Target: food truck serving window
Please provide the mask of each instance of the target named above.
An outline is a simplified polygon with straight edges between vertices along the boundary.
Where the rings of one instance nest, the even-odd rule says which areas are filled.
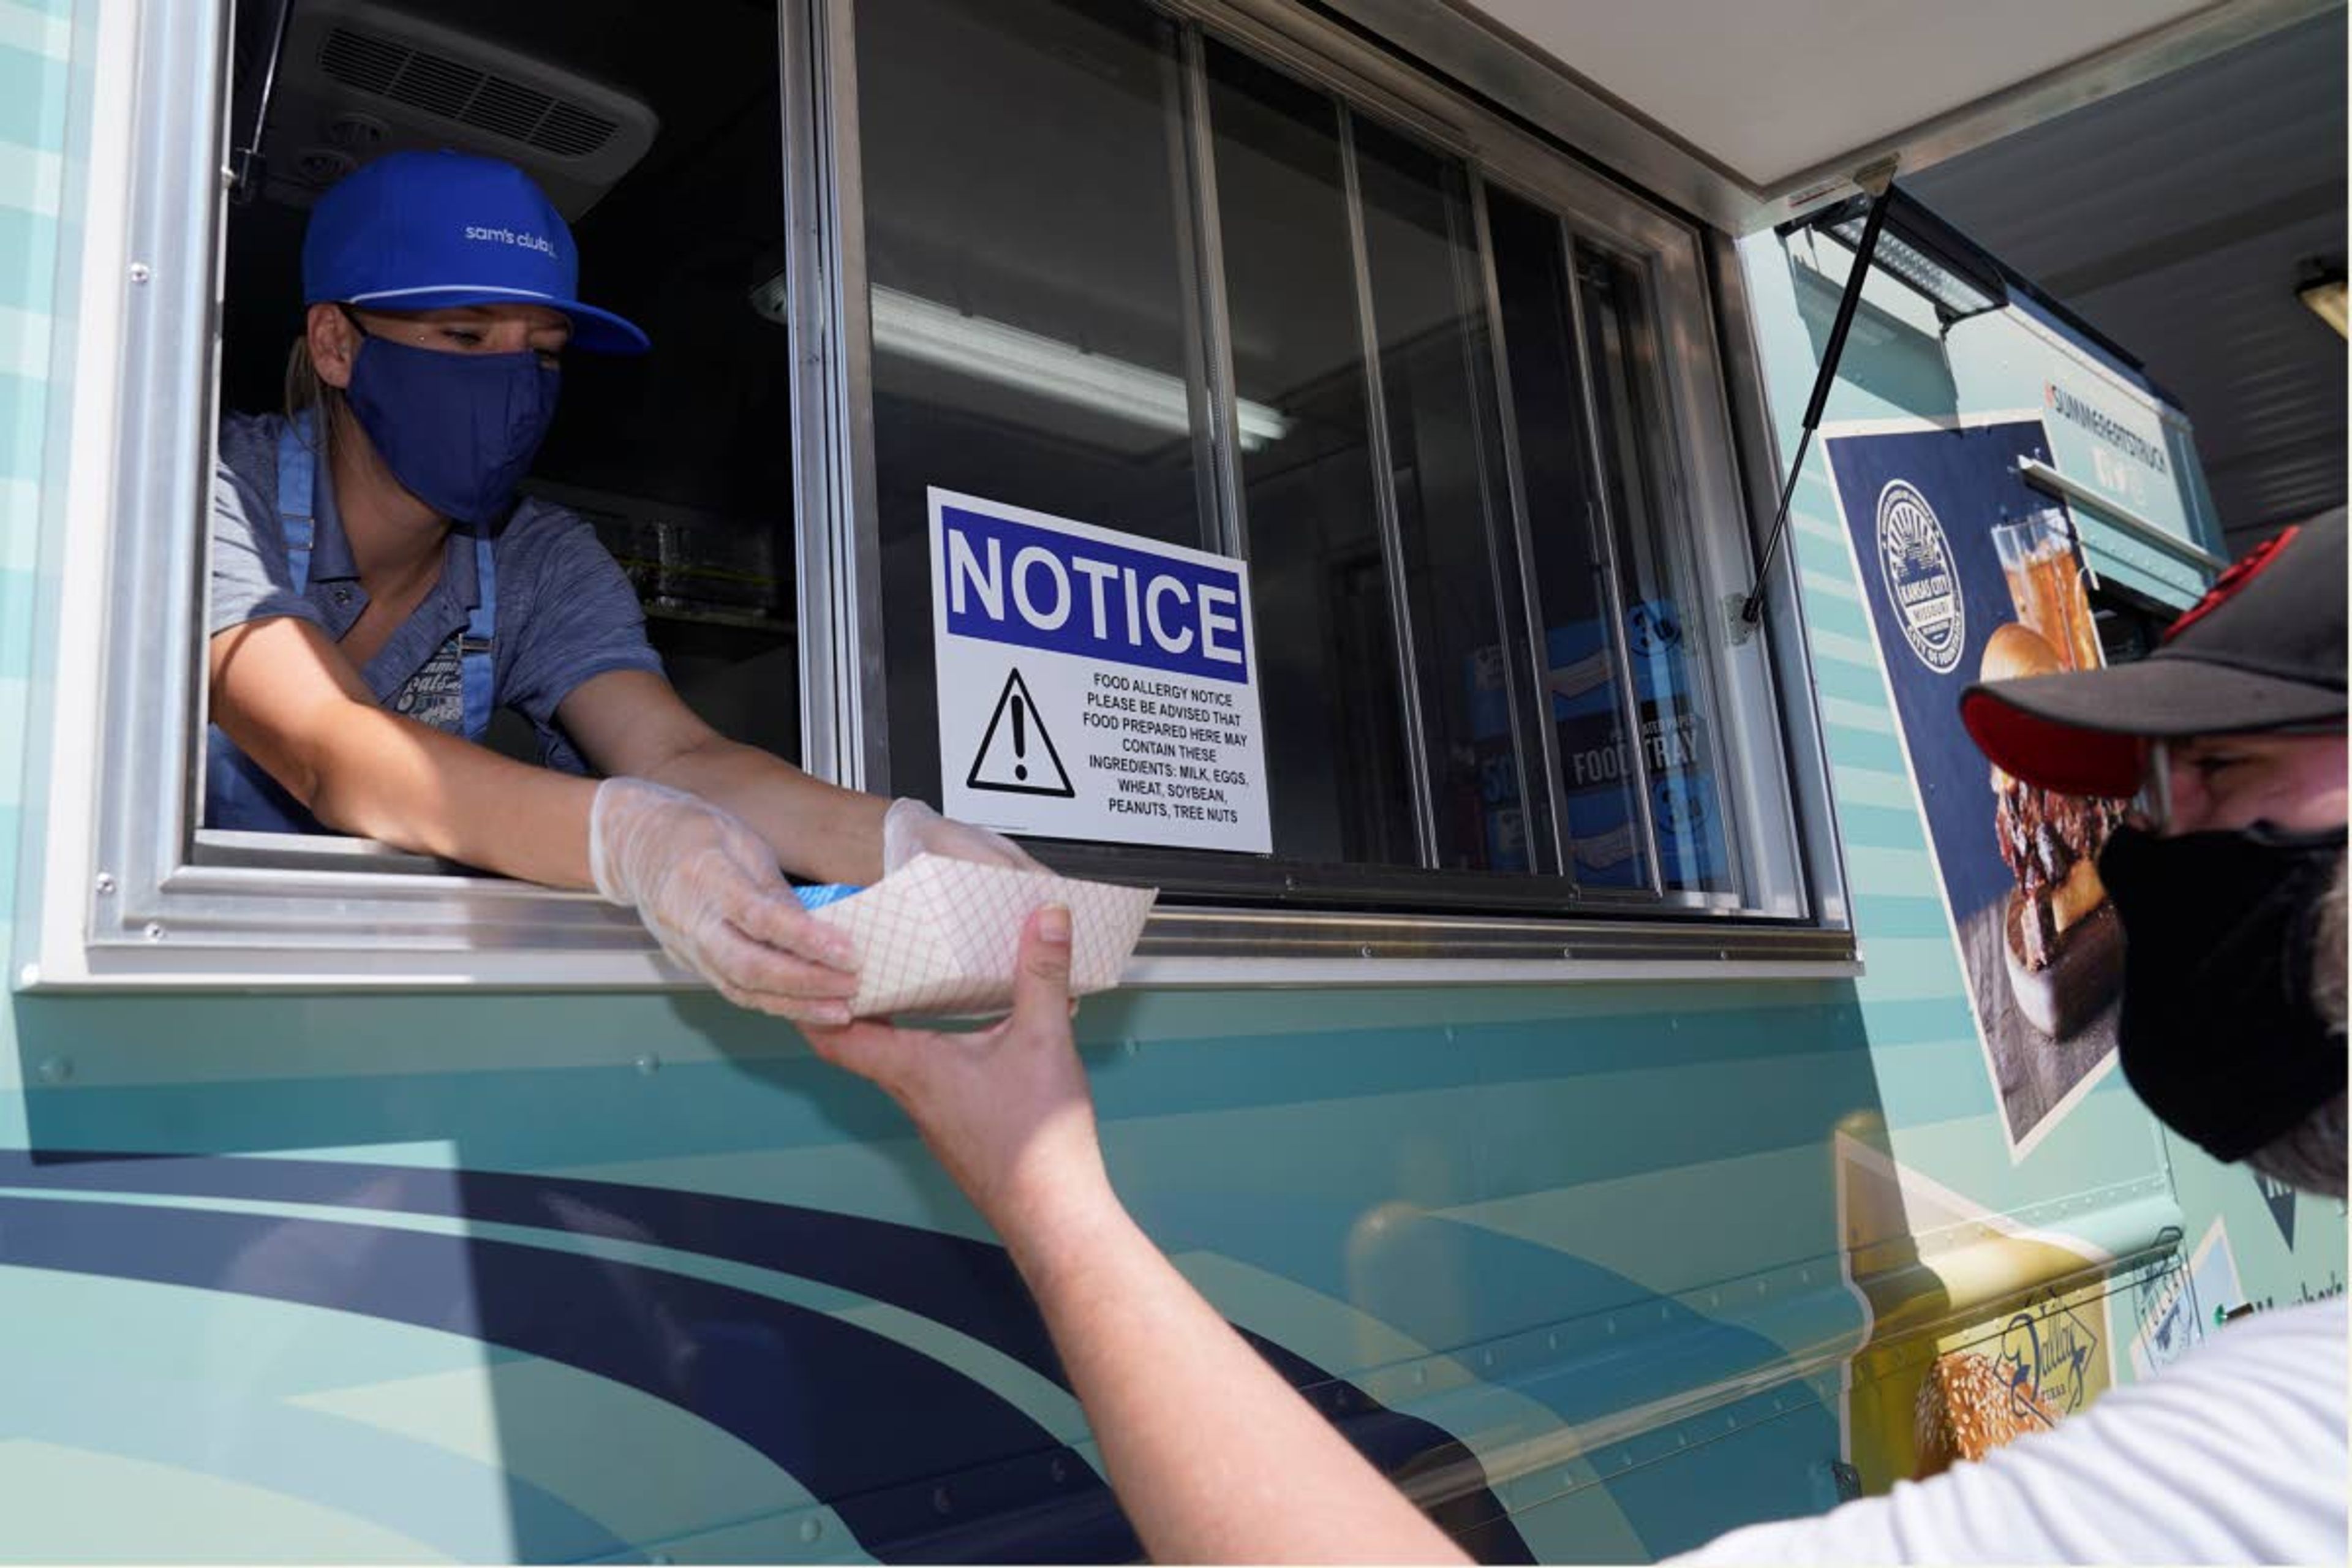
[[[1780,773],[1777,733],[1718,607],[1744,551],[1739,514],[1706,504],[1731,456],[1703,412],[1722,397],[1690,231],[1542,149],[1511,161],[1466,150],[1463,131],[1345,73],[1343,61],[1288,53],[1214,8],[1014,0],[858,0],[823,8],[847,34],[811,85],[854,121],[854,144],[824,173],[855,187],[832,255],[866,330],[839,369],[844,406],[871,408],[871,447],[849,447],[834,490],[865,597],[847,607],[840,658],[879,646],[847,700],[856,731],[834,737],[864,781],[1026,836],[1057,865],[1244,907],[1790,914],[1805,903],[1786,875],[1793,826]]]
[[[567,363],[563,408],[525,493],[583,518],[629,576],[671,681],[713,727],[837,781],[1014,832],[1060,869],[1164,889],[1145,952],[1215,963],[1260,959],[1843,961],[1850,953],[1793,620],[1748,635],[1724,610],[1749,586],[1755,553],[1731,416],[1758,397],[1737,333],[1738,279],[1709,276],[1710,237],[1310,11],[1265,0],[821,0],[688,12],[597,0],[593,27],[436,0],[299,0],[291,8],[154,7],[100,27],[92,110],[94,176],[132,198],[93,210],[81,287],[129,308],[97,324],[75,423],[121,438],[76,447],[75,514],[118,518],[116,537],[68,552],[60,623],[97,627],[75,672],[99,714],[84,792],[65,780],[49,869],[74,948],[42,940],[47,977],[286,978],[635,984],[664,973],[626,912],[352,841],[212,830],[201,821],[205,507],[222,410],[270,411],[296,329],[303,212],[341,170],[439,114],[449,143],[523,162],[572,221],[593,287],[656,340],[644,362]],[[421,60],[482,77],[472,97],[401,95]],[[488,742],[534,761],[562,739],[509,721]],[[496,108],[519,93],[547,98],[529,125]],[[204,200],[226,162],[243,174],[234,199]],[[142,656],[161,639],[191,650],[184,668]],[[383,98],[380,119],[349,112],[351,92]]]

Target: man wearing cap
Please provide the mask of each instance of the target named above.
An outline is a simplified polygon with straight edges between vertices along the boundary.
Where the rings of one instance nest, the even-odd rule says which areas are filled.
[[[2339,1201],[2346,1195],[2346,542],[2342,511],[2293,531],[2224,576],[2144,663],[1973,687],[1963,697],[1964,721],[1998,766],[2044,788],[2140,801],[2099,862],[2129,945],[2118,1042],[2127,1079],[2158,1117],[2214,1153]],[[1005,1245],[1038,1301],[1123,1504],[1154,1560],[1459,1562],[1463,1554],[1307,1406],[1178,1274],[1121,1207],[1105,1173],[1084,1072],[1070,1045],[1066,914],[1044,910],[1025,934],[1013,1016],[984,1033],[931,1037],[871,1023],[810,1032],[818,1053],[886,1088]],[[2347,1313],[2341,1295],[2235,1321],[2154,1379],[2109,1393],[2087,1411],[1945,1473],[1823,1514],[1736,1530],[1678,1562],[2346,1562]]]
[[[692,713],[664,678],[627,580],[580,517],[516,492],[553,417],[564,352],[636,353],[649,345],[635,325],[577,299],[578,258],[566,222],[525,174],[504,162],[446,152],[388,153],[337,183],[313,210],[303,249],[305,330],[289,355],[287,414],[225,419],[213,506],[205,826],[221,830],[350,833],[547,885],[588,888],[635,909],[667,952],[739,1003],[801,1019],[844,1021],[856,984],[842,941],[805,917],[778,867],[824,882],[868,882],[924,851],[1024,867],[1034,864],[1009,841],[906,800],[887,802],[818,782],[770,754],[724,740]],[[517,763],[480,744],[498,708],[516,710],[535,728],[542,767]]]

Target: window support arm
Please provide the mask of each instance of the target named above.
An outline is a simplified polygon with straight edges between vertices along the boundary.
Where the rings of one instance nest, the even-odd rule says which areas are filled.
[[[1826,343],[1803,419],[1799,445],[1784,478],[1772,525],[1759,560],[1754,582],[1739,610],[1739,620],[1749,626],[1760,620],[1764,590],[1785,531],[1790,500],[1837,372],[1853,320],[1863,291],[1892,192],[1895,160],[1888,159],[1856,173],[1855,184],[1874,197]]]

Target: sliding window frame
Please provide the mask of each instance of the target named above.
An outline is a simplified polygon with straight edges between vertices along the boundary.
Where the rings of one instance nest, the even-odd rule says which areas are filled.
[[[1182,263],[1202,317],[1197,353],[1220,547],[1245,556],[1247,535],[1201,39],[1213,36],[1330,94],[1339,103],[1375,453],[1386,444],[1349,125],[1358,116],[1379,121],[1467,164],[1480,262],[1491,273],[1480,184],[1496,179],[1556,215],[1573,235],[1643,261],[1665,383],[1659,392],[1675,416],[1672,458],[1702,595],[1690,618],[1703,621],[1722,756],[1716,781],[1734,822],[1728,844],[1737,895],[1657,893],[1658,861],[1643,800],[1652,890],[1579,889],[1570,874],[1564,794],[1553,745],[1529,721],[1542,714],[1540,658],[1526,588],[1524,499],[1508,458],[1516,560],[1502,563],[1504,633],[1512,642],[1510,705],[1528,802],[1531,873],[1433,871],[1425,747],[1413,760],[1422,868],[1318,864],[1137,847],[1055,842],[1045,853],[1071,875],[1181,886],[1190,906],[1157,916],[1146,952],[1324,957],[1461,950],[1488,957],[1575,953],[1579,931],[1599,941],[1710,949],[1721,959],[1746,950],[1737,930],[1781,955],[1850,957],[1848,934],[1814,926],[1818,903],[1800,859],[1816,826],[1797,822],[1765,635],[1741,640],[1715,623],[1753,562],[1752,522],[1736,464],[1701,236],[1693,226],[1456,96],[1349,33],[1283,0],[1137,0],[1178,19],[1189,257]],[[794,262],[823,276],[824,287],[795,291],[796,363],[823,378],[804,405],[825,426],[795,430],[800,450],[831,465],[825,481],[803,486],[801,538],[830,557],[841,582],[803,587],[836,608],[822,627],[835,679],[854,688],[810,693],[803,712],[842,714],[856,738],[809,736],[809,758],[834,757],[835,781],[886,793],[890,787],[877,566],[879,530],[872,440],[872,363],[856,153],[856,0],[783,0],[782,26],[805,36],[807,118],[831,131],[788,148],[788,187],[824,190],[794,204]],[[1376,463],[1375,491],[1394,616],[1410,619],[1393,590],[1399,568],[1393,477]],[[1488,276],[1491,357],[1507,451],[1512,416]],[[1419,703],[1409,628],[1399,646],[1407,709]],[[824,576],[814,551],[803,558],[803,584]],[[1621,914],[1673,918],[1628,921],[1618,938],[1604,937]],[[1730,760],[1760,756],[1771,766],[1734,768]]]

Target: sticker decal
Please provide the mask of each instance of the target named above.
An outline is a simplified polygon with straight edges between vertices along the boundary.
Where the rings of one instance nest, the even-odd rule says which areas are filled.
[[[1922,494],[1906,480],[1889,481],[1880,494],[1876,510],[1877,552],[1887,592],[1906,639],[1921,662],[1938,674],[1948,674],[1958,666],[1966,640],[1965,596],[1943,527]]]

